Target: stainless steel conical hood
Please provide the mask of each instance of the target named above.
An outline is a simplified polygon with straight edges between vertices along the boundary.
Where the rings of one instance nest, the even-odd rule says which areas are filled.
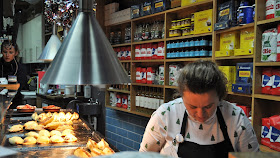
[[[84,85],[88,84],[93,85],[116,84],[129,83],[132,82],[122,66],[118,60],[116,55],[111,45],[105,35],[102,29],[93,15],[92,8],[93,0],[80,0],[80,12],[58,51],[58,52],[45,74],[40,83],[46,84],[59,85]]]
[[[52,61],[57,53],[61,45],[61,42],[56,34],[57,32],[57,27],[55,23],[53,26],[53,33],[50,38],[45,47],[43,51],[38,59],[40,60],[47,61]]]

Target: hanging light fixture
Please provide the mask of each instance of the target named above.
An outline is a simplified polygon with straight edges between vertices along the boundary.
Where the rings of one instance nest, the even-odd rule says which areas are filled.
[[[112,47],[99,24],[98,23],[93,14],[93,0],[80,0],[79,5],[79,13],[74,23],[69,31],[60,48],[58,52],[45,74],[40,83],[46,84],[59,85],[88,85],[86,84],[94,85],[117,84],[130,83],[131,81],[129,77],[122,66],[118,60],[116,55]]]
[[[57,34],[57,26],[54,22],[53,26],[53,30],[52,34],[53,33],[50,38],[45,47],[43,51],[38,59],[40,60],[47,61],[52,61],[57,53],[61,45],[61,42],[56,34]]]

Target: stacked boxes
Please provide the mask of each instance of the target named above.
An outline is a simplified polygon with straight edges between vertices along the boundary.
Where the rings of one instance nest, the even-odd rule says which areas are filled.
[[[234,50],[234,54],[235,56],[244,55],[252,55],[254,52],[254,28],[249,28],[241,30],[240,35],[240,49],[236,49]]]
[[[119,3],[109,3],[111,4],[105,5],[104,9],[105,9],[104,13],[105,17],[105,26],[110,25],[111,23],[112,18],[112,14],[119,10]]]
[[[105,26],[106,26],[121,22],[128,20],[132,19],[131,18],[131,15],[130,10],[132,9],[128,8],[120,11],[118,11],[119,7],[119,4],[117,3],[112,3],[105,6]]]
[[[212,21],[213,9],[208,9],[210,10],[206,10],[194,13],[194,34],[200,34],[205,33],[212,32]]]
[[[239,33],[236,31],[231,31],[233,32],[226,33],[222,33],[220,36],[220,51],[216,51],[215,54],[216,57],[230,56],[234,55],[234,53],[233,49],[238,49],[239,47]]]
[[[220,71],[222,71],[227,79],[228,81],[227,85],[226,85],[228,93],[229,92],[233,91],[232,90],[232,83],[233,85],[236,81],[235,82],[236,78],[236,66],[219,66]]]
[[[233,84],[232,87],[232,92],[237,92],[246,94],[250,94],[252,93],[251,89],[252,85],[253,73],[253,63],[237,63],[236,78],[236,84]]]

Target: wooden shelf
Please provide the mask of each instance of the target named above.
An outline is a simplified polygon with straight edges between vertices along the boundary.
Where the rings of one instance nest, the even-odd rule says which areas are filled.
[[[128,23],[131,23],[131,20],[127,20],[125,21],[119,22],[112,24],[109,25],[109,27],[116,26],[116,25],[120,25]],[[107,25],[106,27],[108,27]]]
[[[276,151],[272,149],[271,149],[268,147],[260,144],[260,151],[263,152],[279,152],[277,151]]]
[[[233,95],[247,97],[252,97],[252,95],[250,94],[244,94],[231,92],[228,92],[228,95]]]
[[[151,43],[158,42],[162,42],[165,40],[163,39],[156,39],[152,40],[143,41],[135,42],[131,43],[134,45],[140,44]]]
[[[106,107],[117,110],[125,112],[134,114],[146,117],[150,117],[151,115],[139,112],[135,111],[131,111],[123,108],[115,107],[108,105],[106,105]]]
[[[257,62],[256,61],[255,66],[280,66],[280,62]]]
[[[157,16],[163,16],[164,17],[166,11],[162,11],[164,12],[159,12],[154,14],[148,15],[141,17],[130,20],[133,22],[138,21],[145,19],[145,20],[151,18],[153,18]]]
[[[250,58],[253,59],[254,57],[254,55],[248,55],[244,56],[237,56],[223,57],[215,57],[215,60],[229,60],[238,59],[236,60],[240,59],[244,59],[248,58],[249,60]]]
[[[120,60],[121,63],[127,63],[131,62],[131,60]]]
[[[190,8],[197,7],[212,5],[213,4],[213,0],[206,0],[204,1],[195,3],[185,6],[172,9],[165,11],[167,13],[174,13],[185,10]]]
[[[273,23],[278,22],[280,21],[280,17],[271,19],[262,20],[257,22],[257,25],[261,25]]]
[[[160,62],[164,62],[164,59],[153,59],[151,60],[132,60],[132,62],[139,63],[150,62],[155,63]]]
[[[165,88],[172,89],[178,89],[178,86],[167,86],[166,84]]]
[[[254,98],[263,99],[276,101],[280,101],[280,96],[269,95],[265,94],[254,94]]]
[[[220,30],[216,31],[216,34],[218,34],[234,31],[241,30],[247,28],[254,27],[254,23],[250,23],[245,25],[233,27],[228,29],[222,30]]]
[[[153,87],[164,88],[164,85],[160,85],[148,84],[136,83],[132,83],[132,85],[136,86],[140,86]]]
[[[130,91],[123,90],[113,89],[107,89],[107,91],[114,92],[118,92],[123,93],[130,94]]]
[[[166,41],[176,40],[180,40],[184,39],[193,38],[199,37],[208,36],[212,35],[212,32],[208,33],[206,33],[194,35],[183,36],[175,37],[167,38]]]
[[[130,46],[132,44],[130,43],[122,43],[124,44],[120,44],[112,45],[113,48],[118,47],[126,46]]]
[[[200,60],[204,59],[202,60],[212,60],[212,57],[203,57],[201,58],[186,58],[172,59],[167,59],[164,61],[169,62],[179,62],[190,61],[194,61],[202,59]]]

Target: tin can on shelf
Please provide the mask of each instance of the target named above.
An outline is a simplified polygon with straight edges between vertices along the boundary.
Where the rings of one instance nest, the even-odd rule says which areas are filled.
[[[177,28],[177,20],[172,20],[174,21],[170,21],[172,22],[171,27],[173,29]]]
[[[182,36],[190,35],[190,27],[185,27],[181,29],[182,31]]]

